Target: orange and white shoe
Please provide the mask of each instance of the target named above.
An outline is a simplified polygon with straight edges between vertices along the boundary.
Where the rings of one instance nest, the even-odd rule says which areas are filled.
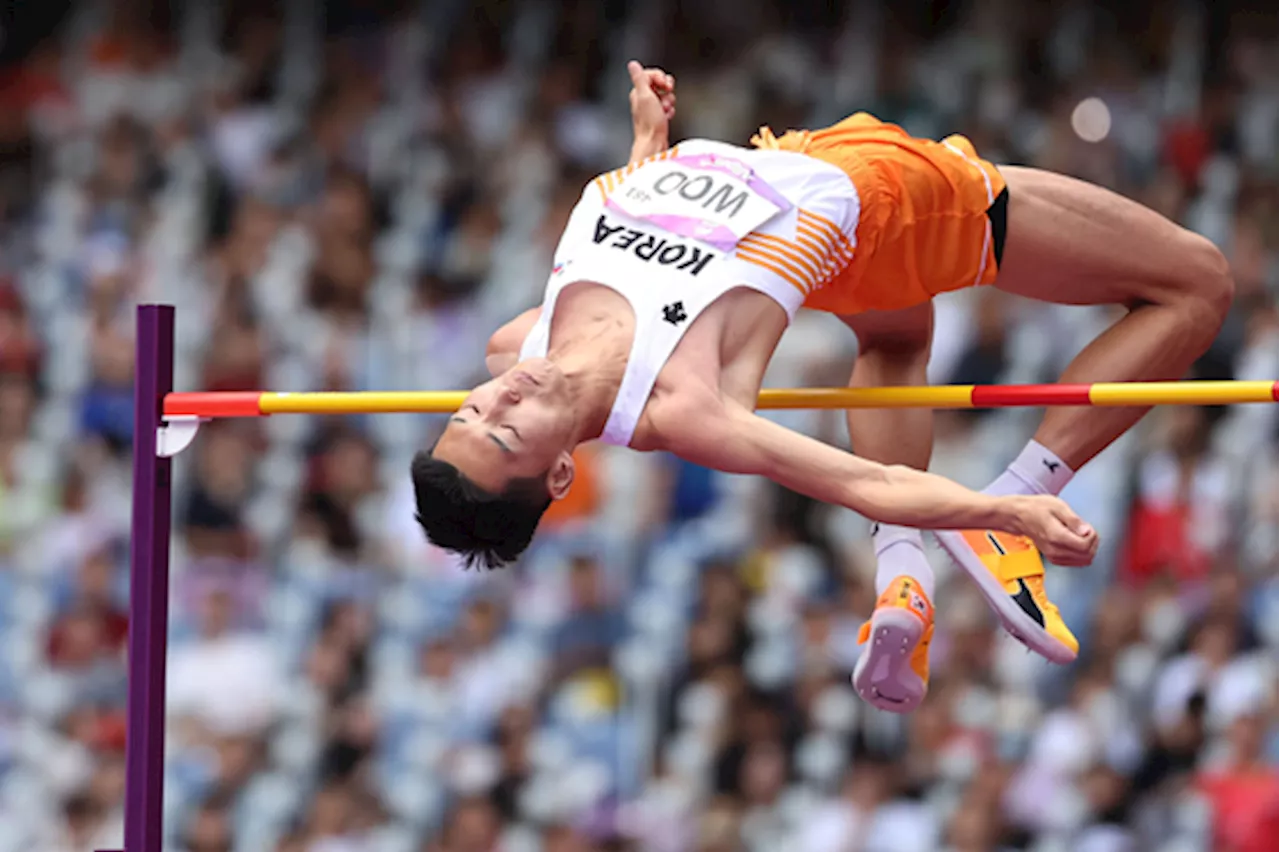
[[[935,535],[944,549],[975,582],[1007,630],[1027,647],[1054,663],[1065,664],[1075,661],[1079,648],[1079,643],[1064,622],[1057,607],[1049,601],[1044,589],[1044,566],[1039,552],[1030,539],[1003,532],[970,530],[966,531],[935,531]]]
[[[857,693],[872,706],[895,713],[908,713],[917,708],[927,693],[929,673],[928,651],[934,629],[934,607],[916,580],[908,576],[901,576],[894,579],[880,596],[873,614],[860,630],[859,641],[864,647],[854,667],[852,682]]]

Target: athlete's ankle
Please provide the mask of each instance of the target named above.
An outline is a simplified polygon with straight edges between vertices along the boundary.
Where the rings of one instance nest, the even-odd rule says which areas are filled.
[[[1073,478],[1074,472],[1060,457],[1033,439],[1000,476],[984,489],[984,493],[1003,496],[1008,495],[1058,495]]]
[[[872,538],[877,560],[877,569],[875,587],[877,596],[881,594],[899,577],[906,576],[915,580],[926,597],[932,602],[935,590],[935,578],[924,552],[922,533],[916,529],[878,523],[873,529]]]

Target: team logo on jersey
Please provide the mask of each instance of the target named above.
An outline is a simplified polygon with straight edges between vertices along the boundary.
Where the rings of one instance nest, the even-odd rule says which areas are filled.
[[[669,266],[696,276],[716,257],[715,253],[703,247],[691,245],[672,237],[660,237],[632,227],[611,224],[605,215],[601,214],[597,221],[593,238],[594,243],[631,254],[645,262],[655,262],[663,266]]]
[[[663,315],[664,321],[674,326],[678,326],[687,320],[688,316],[681,300],[663,307]]]

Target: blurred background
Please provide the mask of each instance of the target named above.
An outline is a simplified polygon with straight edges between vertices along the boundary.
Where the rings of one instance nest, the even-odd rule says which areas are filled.
[[[1274,406],[1160,409],[1078,476],[1064,495],[1104,536],[1102,556],[1090,570],[1050,569],[1050,590],[1084,644],[1078,664],[1052,668],[1000,634],[981,601],[937,551],[939,620],[929,701],[908,719],[872,711],[848,687],[858,628],[874,606],[866,521],[753,480],[722,476],[663,457],[584,447],[573,495],[550,512],[537,545],[512,569],[480,575],[424,544],[413,518],[408,459],[442,428],[436,417],[289,418],[212,424],[177,463],[165,809],[166,849],[178,852],[758,852],[1267,851],[1277,849],[1277,418]],[[920,135],[969,134],[986,158],[1067,172],[1118,190],[1211,238],[1232,261],[1237,304],[1197,378],[1277,378],[1277,17],[1275,4],[1215,2],[696,0],[378,0],[333,4],[271,0],[43,2],[0,10],[0,852],[79,852],[121,846],[133,305],[155,299],[178,305],[179,389],[455,389],[480,381],[487,333],[539,299],[558,232],[587,178],[624,162],[630,145],[625,60],[664,65],[680,82],[675,134],[744,142],[758,125],[819,127],[865,108]],[[983,289],[940,300],[932,371],[935,382],[1047,382],[1112,316],[1106,310],[1046,307]],[[987,483],[1031,436],[1037,411],[939,413],[934,469],[973,487]],[[802,314],[767,379],[771,385],[844,384],[854,354],[852,337],[826,316]],[[834,443],[846,441],[842,417],[790,411],[778,419]]]

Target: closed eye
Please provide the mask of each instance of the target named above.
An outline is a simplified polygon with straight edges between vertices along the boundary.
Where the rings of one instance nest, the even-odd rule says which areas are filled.
[[[516,428],[509,425],[503,424],[501,427],[509,430],[516,438],[520,438],[520,434]]]
[[[454,416],[450,418],[451,422],[455,422],[464,425],[467,421],[456,415],[469,410],[479,415],[479,408],[473,404],[466,404],[458,409]],[[491,432],[486,436],[505,453],[510,454],[512,451],[508,445]],[[501,427],[508,429],[518,438],[520,437],[519,433],[513,427],[507,426]]]

